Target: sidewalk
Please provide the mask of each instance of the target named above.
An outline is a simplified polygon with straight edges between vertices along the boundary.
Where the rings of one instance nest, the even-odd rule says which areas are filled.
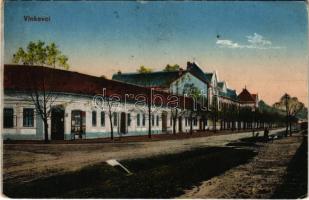
[[[233,131],[229,130],[218,130],[215,132],[211,130],[209,131],[196,131],[191,134],[189,133],[180,133],[172,134],[174,133],[162,134],[152,134],[150,139],[148,135],[138,136],[124,136],[120,137],[115,134],[114,137],[114,141],[109,138],[84,139],[68,140],[51,140],[50,139],[49,144],[77,144],[100,143],[116,143],[139,142],[146,142],[157,141],[172,140],[192,138],[203,137],[232,134],[244,133],[252,131],[251,129],[247,129],[245,130],[237,130]],[[4,144],[44,144],[44,141],[30,140],[4,140]],[[264,130],[262,128],[260,129],[256,129],[255,132],[260,132],[260,136]],[[273,130],[282,129],[280,128],[276,128],[278,129],[270,129]]]

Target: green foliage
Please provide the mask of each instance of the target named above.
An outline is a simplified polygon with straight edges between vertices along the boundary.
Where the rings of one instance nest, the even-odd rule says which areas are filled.
[[[60,53],[62,52],[58,49],[58,48],[55,43],[50,43],[52,44],[47,45],[43,42],[39,40],[39,41],[35,42],[31,41],[27,46],[25,51],[21,46],[13,56],[13,60],[12,58],[13,63],[18,63],[26,65],[45,65],[50,66],[55,68],[58,67],[66,69],[70,68],[69,67],[68,61],[68,57]]]
[[[163,71],[168,72],[174,71],[178,71],[180,67],[178,64],[174,64],[174,65],[167,64]]]
[[[201,95],[201,93],[199,89],[195,86],[193,85],[195,84],[185,84],[183,89],[183,93],[187,95],[189,97],[196,98],[194,99],[199,99]]]
[[[273,106],[274,108],[282,110],[286,112],[287,116],[291,117],[295,117],[298,113],[305,109],[305,107],[303,103],[299,101],[297,97],[291,97],[290,95],[286,94],[284,94],[280,99],[280,101],[276,102]]]
[[[146,67],[142,65],[143,66],[139,66],[141,67],[137,70],[139,73],[150,73],[154,70],[150,69],[152,68]]]

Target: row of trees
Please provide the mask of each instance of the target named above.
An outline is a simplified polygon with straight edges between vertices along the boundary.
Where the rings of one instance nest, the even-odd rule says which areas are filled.
[[[267,105],[264,101],[258,102],[257,108],[249,106],[242,107],[237,103],[222,103],[219,110],[218,97],[214,96],[207,111],[197,110],[186,111],[189,116],[190,132],[192,135],[192,130],[193,116],[197,116],[201,117],[202,126],[202,130],[205,130],[205,125],[208,118],[212,121],[212,130],[216,133],[218,122],[220,125],[220,130],[226,130],[228,129],[233,131],[243,129],[257,129],[267,127],[281,126],[286,125],[286,135],[292,132],[292,124],[297,122],[297,115],[305,109],[304,104],[298,101],[298,99],[287,94],[286,94],[281,97],[281,99],[272,106]],[[176,123],[179,117],[184,114],[184,110],[174,108],[171,110],[173,125],[172,131],[174,135],[176,132]],[[198,101],[200,101],[201,97],[198,89],[191,85],[186,91],[182,91]],[[180,68],[178,64],[172,65],[167,64],[163,71],[176,71]],[[140,73],[151,73],[153,70],[149,67],[141,66],[137,71]],[[149,137],[151,137],[151,125],[149,125]],[[176,88],[176,95],[184,95],[179,93]],[[151,112],[149,112],[149,122],[151,119]]]
[[[168,64],[167,64],[165,68],[163,70],[164,72],[168,72],[177,71],[180,69],[180,66],[177,64],[172,65]],[[143,65],[141,66],[137,69],[138,74],[139,73],[149,73],[153,72],[153,69],[151,67],[147,67]]]

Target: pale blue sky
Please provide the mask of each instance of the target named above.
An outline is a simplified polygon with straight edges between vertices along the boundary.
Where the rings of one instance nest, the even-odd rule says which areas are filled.
[[[185,62],[195,60],[207,71],[217,70],[220,78],[226,80],[231,87],[239,91],[245,85],[271,103],[285,91],[298,96],[303,100],[307,94],[307,39],[307,17],[306,4],[302,2],[183,2],[176,1],[168,2],[101,2],[97,1],[87,2],[83,1],[75,2],[15,2],[6,1],[4,10],[5,44],[5,63],[10,63],[13,53],[20,47],[25,47],[29,41],[42,40],[46,42],[55,42],[59,47],[69,58],[71,70],[97,75],[105,74],[109,77],[119,70],[126,71],[136,71],[137,66],[146,65],[158,70],[169,64],[177,63],[184,67]],[[25,22],[23,17],[28,15],[33,16],[51,16],[51,22]]]

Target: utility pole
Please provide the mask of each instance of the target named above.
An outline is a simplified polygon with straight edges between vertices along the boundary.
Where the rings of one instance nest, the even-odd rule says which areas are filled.
[[[288,105],[288,94],[286,93],[284,97],[285,99],[286,114],[286,138],[288,134],[288,126],[289,120]]]

